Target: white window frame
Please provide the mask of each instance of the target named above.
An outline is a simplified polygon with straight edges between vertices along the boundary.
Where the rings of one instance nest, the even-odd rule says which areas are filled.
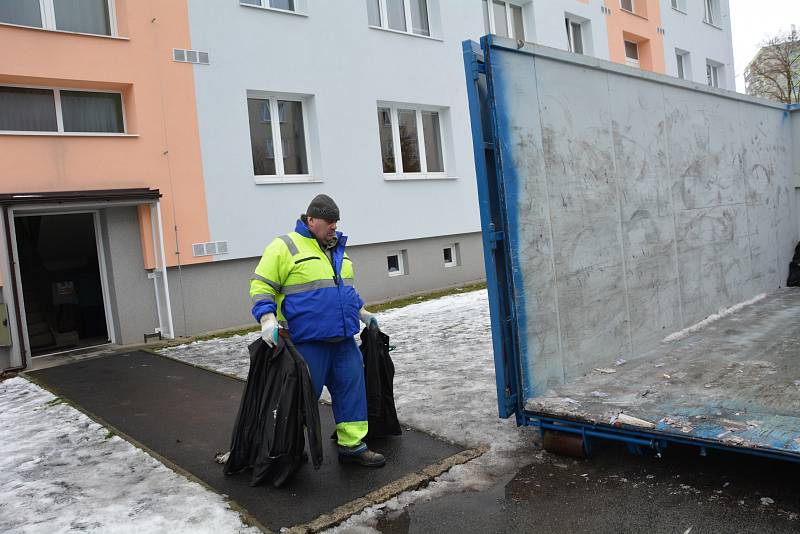
[[[379,12],[380,26],[370,25],[370,27],[399,33],[428,38],[432,38],[431,17],[430,0],[426,1],[426,6],[428,25],[428,35],[413,32],[413,26],[410,0],[402,0],[404,9],[405,23],[406,31],[396,29],[389,26],[386,0],[379,0]]]
[[[676,64],[676,76],[680,79],[692,81],[692,77],[690,52],[675,48]],[[683,76],[681,76],[681,69],[683,72]]]
[[[707,60],[706,64],[707,84],[710,87],[716,88],[720,88],[720,65],[711,61],[712,60]]]
[[[449,268],[456,267],[460,265],[459,256],[459,243],[452,243],[443,247],[443,251],[447,249],[451,250],[451,262],[444,261],[444,267]]]
[[[498,2],[504,4],[504,8],[507,27],[509,28],[509,38],[519,40],[525,40],[525,36],[520,37],[515,35],[515,27],[513,21],[513,13],[511,7],[513,5],[522,9],[521,10],[523,32],[525,28],[525,13],[522,5],[516,2],[505,0],[498,0]],[[489,24],[489,34],[496,34],[496,23],[494,17],[493,4],[495,0],[487,0],[486,6],[487,12],[487,17]]]
[[[630,2],[631,8],[629,9],[622,4],[624,0],[620,0],[620,9],[627,12],[636,14],[636,0],[630,0]]]
[[[717,13],[717,5],[715,0],[703,0],[704,10],[704,16],[703,20],[704,22],[713,26],[718,26],[716,19]]]
[[[273,7],[270,4],[270,0],[258,0],[260,4],[255,4],[247,3],[241,0],[239,2],[239,4],[244,7],[264,10],[293,15],[297,15],[307,17],[305,0],[294,0],[294,10],[289,10],[281,8]]]
[[[671,0],[671,5],[672,9],[679,12],[683,14],[687,14],[686,4],[686,0]]]
[[[68,136],[107,136],[111,137],[128,136],[132,136],[128,132],[125,105],[125,99],[122,91],[80,88],[27,85],[0,83],[0,87],[8,87],[28,89],[37,89],[52,90],[54,94],[57,127],[57,131],[22,131],[0,130],[0,135],[30,135],[51,136],[55,135]],[[123,132],[119,133],[115,132],[72,132],[64,131],[61,101],[61,90],[67,91],[86,92],[109,93],[120,95],[121,108],[123,121]]]
[[[625,39],[624,44],[628,43],[632,43],[636,46],[637,54],[637,59],[632,58],[627,55],[627,47],[625,47],[625,60],[626,64],[633,67],[640,68],[640,56],[639,43]]]
[[[388,264],[387,267],[387,272],[389,277],[402,276],[406,274],[406,268],[404,258],[404,250],[393,250],[386,253],[387,261],[390,256],[396,256],[398,259],[398,271],[392,272],[388,270]]]
[[[378,102],[376,108],[390,109],[393,150],[395,173],[383,173],[385,179],[406,177],[438,179],[447,177],[448,166],[446,157],[447,153],[445,139],[444,110],[438,107]],[[417,139],[419,150],[420,166],[421,172],[405,172],[402,166],[402,152],[400,140],[398,109],[415,111],[417,130]],[[439,124],[440,142],[442,150],[442,157],[443,171],[427,172],[427,156],[424,141],[424,136],[422,116],[423,111],[437,112],[439,116]],[[382,160],[382,146],[379,154]]]
[[[110,35],[81,32],[76,32],[68,30],[62,30],[57,28],[56,23],[55,10],[53,0],[39,0],[40,14],[42,22],[42,26],[27,26],[4,22],[0,22],[0,25],[8,25],[35,28],[44,30],[83,35],[105,37],[118,37],[117,21],[115,5],[115,0],[106,0],[108,7]]]
[[[245,100],[264,100],[269,101],[270,117],[270,122],[272,133],[273,156],[275,160],[276,175],[257,175],[253,166],[254,179],[257,184],[284,183],[318,181],[313,178],[312,157],[309,134],[308,106],[306,98],[276,94],[260,94],[256,96],[248,93]],[[301,104],[306,155],[306,159],[308,170],[306,174],[285,174],[283,158],[283,144],[280,130],[281,118],[278,104],[278,100],[283,101],[297,102]],[[248,133],[250,130],[248,112]],[[252,138],[250,138],[251,147],[252,151]],[[252,165],[252,152],[251,152],[251,163]]]
[[[567,14],[565,17],[565,21],[568,21],[567,27],[568,51],[585,55],[586,53],[586,46],[584,40],[584,29],[583,22],[577,20]],[[574,24],[580,26],[581,30],[581,38],[582,52],[575,52],[574,34],[572,26]]]

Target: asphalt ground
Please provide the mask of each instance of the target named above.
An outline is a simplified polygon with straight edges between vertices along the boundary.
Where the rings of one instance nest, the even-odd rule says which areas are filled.
[[[372,441],[369,446],[387,456],[385,468],[375,469],[338,464],[334,441],[328,439],[335,427],[330,406],[320,405],[324,454],[324,463],[318,472],[307,462],[284,487],[277,489],[267,486],[251,487],[249,473],[227,477],[213,460],[215,453],[227,450],[245,382],[142,351],[84,360],[27,373],[32,378],[60,396],[195,476],[216,491],[228,496],[263,525],[273,530],[308,522],[405,476],[423,469],[464,450],[422,433],[405,428],[403,436]]]
[[[634,456],[623,446],[598,445],[591,460],[581,460],[530,450],[532,463],[514,473],[510,473],[486,491],[455,494],[412,506],[381,518],[376,528],[385,534],[444,532],[475,533],[620,533],[800,533],[800,464],[759,458],[739,453],[710,452],[708,457],[699,457],[697,448],[671,447],[660,459],[649,453]]]

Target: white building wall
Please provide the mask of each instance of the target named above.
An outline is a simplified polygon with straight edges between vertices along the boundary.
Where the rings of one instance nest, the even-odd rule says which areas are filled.
[[[462,39],[476,39],[486,32],[481,0],[428,0],[432,38],[369,27],[366,0],[321,1],[298,0],[300,15],[224,2],[189,0],[192,47],[210,54],[210,65],[194,65],[202,155],[212,241],[228,241],[228,254],[215,257],[220,260],[259,256],[268,239],[291,230],[295,219],[316,193],[330,193],[342,210],[341,229],[350,235],[352,246],[478,232],[480,228],[461,48]],[[305,96],[307,105],[307,129],[313,183],[258,184],[253,171],[247,109],[248,90]],[[376,108],[379,101],[417,104],[441,108],[447,179],[387,181],[382,173]],[[721,0],[721,30],[704,23],[701,0],[689,0],[686,14],[672,10],[669,0],[661,0],[668,74],[676,75],[675,46],[692,52],[692,79],[704,83],[706,57],[723,64],[726,87],[733,87],[732,50],[727,0]],[[512,0],[523,8],[527,41],[567,50],[564,14],[582,19],[587,24],[584,39],[587,55],[608,59],[608,38],[602,0]]]
[[[532,37],[525,40],[546,46],[564,50],[568,50],[568,41],[565,24],[565,15],[582,23],[585,54],[605,60],[609,60],[607,24],[602,9],[604,4],[603,0],[588,0],[584,2],[580,0],[548,0],[532,2],[526,6],[525,12],[533,18],[533,32]]]
[[[720,78],[720,88],[735,90],[735,80],[729,0],[714,0],[719,9],[719,26],[713,26],[704,22],[704,11],[703,0],[681,0],[680,5],[684,6],[682,12],[671,8],[671,0],[661,0],[662,26],[665,30],[664,39],[667,75],[678,76],[676,53],[676,48],[690,53],[691,81],[707,84],[706,62],[711,60],[724,66]]]
[[[295,221],[314,195],[323,192],[333,196],[343,213],[340,228],[350,236],[349,244],[365,244],[478,232],[480,227],[461,44],[463,39],[480,37],[484,24],[478,0],[467,10],[462,0],[428,0],[433,38],[370,28],[365,0],[307,1],[302,15],[244,6],[235,1],[188,0],[193,48],[210,53],[210,65],[195,65],[199,127],[212,240],[228,240],[229,252],[219,260],[259,256],[269,239],[292,230]],[[258,185],[254,181],[246,96],[253,90],[307,95],[307,128],[314,183]],[[447,179],[388,181],[383,177],[378,132],[377,104],[379,100],[442,107]]]

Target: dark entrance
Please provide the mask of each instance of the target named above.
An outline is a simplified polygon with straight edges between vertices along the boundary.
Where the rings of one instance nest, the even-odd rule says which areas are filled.
[[[37,355],[106,343],[109,339],[107,328],[93,213],[79,213],[77,214],[20,216],[15,219],[17,249],[31,355]]]

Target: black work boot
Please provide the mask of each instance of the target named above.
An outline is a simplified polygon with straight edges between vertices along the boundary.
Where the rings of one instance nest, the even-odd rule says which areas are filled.
[[[362,466],[371,467],[383,467],[386,463],[384,455],[372,451],[363,443],[354,447],[349,447],[338,445],[338,458],[341,463],[356,463]]]

